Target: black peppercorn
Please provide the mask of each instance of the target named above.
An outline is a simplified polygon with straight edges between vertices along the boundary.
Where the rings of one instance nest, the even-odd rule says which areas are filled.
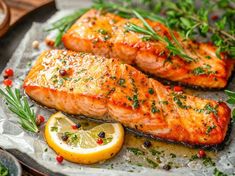
[[[102,131],[97,135],[101,138],[105,138],[105,132]]]
[[[165,164],[163,167],[164,170],[170,170],[171,168],[172,167],[168,164]]]
[[[61,136],[63,137],[61,137],[63,141],[67,141],[68,140],[68,136],[65,134],[63,135]]]
[[[75,125],[77,126],[75,127],[80,128],[81,126],[81,124],[79,123]]]
[[[148,141],[148,140],[144,142],[144,147],[147,148],[151,147],[151,145],[152,145],[150,141]]]

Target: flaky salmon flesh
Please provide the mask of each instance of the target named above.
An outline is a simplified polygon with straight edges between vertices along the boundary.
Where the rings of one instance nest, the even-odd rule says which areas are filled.
[[[118,58],[128,64],[132,64],[137,68],[156,77],[162,78],[168,80],[181,83],[192,86],[207,88],[224,88],[227,84],[229,78],[233,69],[234,63],[231,59],[226,58],[226,55],[221,55],[221,59],[216,56],[216,47],[211,44],[205,43],[199,43],[188,40],[184,41],[176,31],[174,35],[182,46],[187,55],[194,59],[194,61],[190,62],[185,61],[182,57],[171,55],[164,42],[148,40],[145,35],[131,31],[127,31],[126,26],[131,23],[143,27],[143,23],[138,19],[134,18],[130,19],[125,19],[113,14],[95,10],[90,10],[79,19],[63,36],[62,40],[66,48],[76,51],[88,52],[110,58]],[[155,22],[148,20],[146,20],[158,35],[166,37],[173,42],[172,36],[168,28],[159,22]]]
[[[24,87],[26,94],[36,101],[43,105],[71,114],[82,115],[103,120],[111,120],[119,122],[125,126],[143,133],[148,134],[155,138],[160,138],[166,140],[191,144],[206,145],[212,145],[221,143],[224,139],[230,122],[230,109],[225,103],[204,99],[198,97],[187,95],[181,92],[175,92],[157,81],[148,77],[130,65],[121,62],[117,59],[106,59],[105,57],[89,54],[63,50],[50,50],[42,53],[25,79],[24,83]]]

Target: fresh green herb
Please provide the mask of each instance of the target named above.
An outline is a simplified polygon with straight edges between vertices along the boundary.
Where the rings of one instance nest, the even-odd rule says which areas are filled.
[[[209,157],[204,157],[203,160],[203,164],[206,166],[215,166],[215,162]]]
[[[207,129],[206,134],[210,134],[211,131],[217,127],[214,125],[211,126],[208,126]]]
[[[19,115],[18,116],[20,120],[21,127],[28,131],[37,133],[39,130],[36,124],[36,116],[34,112],[31,108],[26,98],[21,96],[20,91],[19,89],[15,89],[15,91],[13,91],[10,87],[6,87],[5,92],[1,89],[0,88],[0,93],[3,97],[5,100],[10,111],[11,111],[17,115]]]
[[[166,14],[166,20],[169,24],[169,26],[181,32],[185,39],[191,38],[194,39],[199,36],[203,37],[207,37],[218,47],[217,52],[217,57],[220,58],[220,52],[226,52],[234,59],[235,53],[235,22],[234,18],[235,18],[234,6],[231,6],[232,1],[224,0],[215,1],[215,0],[210,1],[206,0],[199,4],[195,1],[191,1],[179,0],[173,2],[169,0],[161,0],[161,13]],[[220,10],[220,15],[217,20],[208,20],[211,18],[211,14],[214,14]],[[152,9],[151,12],[159,13],[153,7],[155,6],[148,6]],[[149,1],[153,2],[152,0]]]
[[[61,42],[62,37],[65,32],[71,27],[78,18],[89,10],[90,9],[81,9],[72,14],[65,17],[63,17],[57,21],[53,23],[52,23],[50,28],[46,29],[46,31],[51,31],[55,30],[57,31],[57,35],[55,40],[55,44],[53,45],[58,46]]]
[[[53,126],[53,128],[52,126],[50,130],[53,132],[58,132],[58,127],[57,126]]]
[[[107,138],[105,138],[103,139],[104,145],[110,143],[111,142],[113,138],[111,137]]]
[[[125,83],[125,79],[120,78],[118,82],[119,85],[123,87]]]
[[[150,149],[150,153],[154,156],[159,155],[163,152],[153,149]]]
[[[185,39],[191,38],[193,39],[199,36],[208,37],[218,48],[216,53],[219,59],[221,58],[220,53],[225,52],[229,54],[230,58],[235,58],[235,22],[234,18],[235,18],[234,6],[231,5],[232,1],[224,0],[214,0],[210,1],[206,0],[198,5],[197,1],[192,1],[178,0],[174,1],[166,0],[160,0],[157,2],[153,0],[143,0],[138,3],[134,3],[135,2],[130,0],[124,1],[118,0],[114,3],[103,0],[96,0],[92,8],[109,12],[115,13],[120,16],[125,18],[129,18],[133,17],[133,10],[140,14],[144,18],[149,19],[153,21],[159,21],[164,24],[178,31],[182,34]],[[57,46],[60,44],[62,36],[77,19],[89,9],[81,9],[73,14],[62,18],[52,24],[52,28],[48,30],[55,30],[59,31],[57,35],[55,45]],[[208,19],[211,18],[211,14],[215,14],[218,10],[221,12],[217,20],[211,21]],[[142,39],[145,40],[151,40],[148,35]],[[157,14],[165,14],[165,16],[159,15]],[[136,7],[136,4],[140,7],[140,8]],[[146,6],[148,10],[144,10]],[[205,57],[209,59],[211,57]]]
[[[171,158],[176,158],[176,155],[174,153],[170,153]]]
[[[103,35],[105,35],[109,33],[107,31],[103,29],[99,29],[98,32]]]
[[[153,88],[149,88],[148,90],[149,94],[154,94],[154,89]]]
[[[0,176],[9,176],[9,171],[7,167],[6,167],[0,163]]]
[[[214,107],[209,104],[206,104],[204,108],[204,110],[206,113],[207,114],[214,113],[216,116],[218,113],[218,109],[217,111],[218,105],[217,105]]]
[[[205,156],[207,157],[200,158],[195,154],[196,155],[192,155],[189,161],[197,160],[198,159],[202,159],[202,163],[206,166],[215,166],[215,162],[209,157]]]
[[[126,24],[125,29],[128,31],[132,31],[134,32],[143,34],[152,38],[152,40],[160,41],[166,44],[167,45],[166,47],[173,55],[177,55],[183,58],[186,62],[197,61],[193,58],[192,58],[185,53],[184,50],[180,44],[175,37],[173,33],[174,32],[170,32],[173,39],[174,39],[174,43],[171,42],[167,37],[163,37],[157,34],[156,32],[146,21],[137,11],[133,10],[133,12],[136,16],[138,18],[143,22],[144,28],[139,26],[132,23],[130,23]]]
[[[215,167],[213,174],[215,176],[228,176],[228,175],[222,172],[216,168]]]
[[[155,168],[159,166],[158,163],[154,162],[152,159],[146,158],[146,160],[150,165],[152,168]]]
[[[235,105],[235,92],[229,90],[225,90],[225,92],[228,97],[227,103],[232,104],[230,105]],[[232,114],[233,118],[233,122],[235,122],[235,110],[234,108]]]
[[[190,161],[192,161],[198,159],[200,158],[198,157],[197,154],[193,155],[192,155],[190,159],[188,160]]]
[[[196,68],[191,72],[195,75],[201,75],[206,74],[204,75],[214,74],[217,72],[209,70],[211,69],[211,66],[207,64],[202,67],[198,67]]]
[[[159,113],[160,111],[161,110],[157,109],[155,102],[156,101],[153,101],[151,107],[151,112],[155,114],[155,113]]]
[[[132,147],[128,147],[127,149],[128,151],[133,153],[133,154],[137,156],[146,154],[144,153],[145,152],[137,148]]]
[[[186,96],[186,95],[179,94],[175,93],[173,93],[173,99],[176,104],[181,108],[184,109],[188,109],[192,107],[190,106],[189,106],[183,103],[183,101],[185,101],[187,97]]]

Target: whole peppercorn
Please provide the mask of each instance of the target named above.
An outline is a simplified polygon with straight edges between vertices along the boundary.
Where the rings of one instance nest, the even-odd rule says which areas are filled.
[[[105,132],[102,131],[97,135],[101,138],[105,138]]]
[[[201,148],[198,152],[197,156],[200,158],[202,158],[206,157],[206,154],[204,150],[202,149]]]
[[[62,163],[64,158],[62,156],[58,155],[56,157],[57,162],[60,164]]]
[[[59,73],[61,76],[65,76],[67,73],[67,71],[63,69],[61,69],[60,71],[59,69]]]
[[[152,146],[152,143],[150,141],[146,140],[143,145],[144,145],[145,148],[148,148]]]
[[[170,170],[171,168],[172,167],[168,164],[165,164],[163,167],[164,170]]]
[[[68,140],[68,136],[65,134],[63,134],[61,138],[62,138],[63,141],[67,141]]]

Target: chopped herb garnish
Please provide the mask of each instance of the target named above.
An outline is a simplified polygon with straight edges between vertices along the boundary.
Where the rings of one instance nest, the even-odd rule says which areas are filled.
[[[174,153],[170,153],[171,158],[176,158],[176,155]]]
[[[204,108],[204,109],[206,113],[207,114],[214,113],[216,116],[218,113],[218,109],[217,111],[218,105],[217,105],[214,107],[209,104],[206,104]]]
[[[103,35],[105,35],[109,33],[107,31],[103,29],[99,29],[98,32]]]
[[[188,109],[192,107],[190,106],[188,106],[181,101],[187,100],[185,99],[187,98],[186,95],[181,94],[173,93],[173,97],[174,95],[173,99],[176,104],[181,108],[184,109]]]
[[[149,94],[154,94],[154,89],[153,88],[149,88],[148,90]]]
[[[210,134],[211,131],[217,127],[214,125],[211,126],[208,126],[207,129],[206,134]]]
[[[159,155],[163,152],[158,151],[154,149],[150,149],[150,153],[154,156]]]
[[[51,131],[54,132],[58,132],[58,127],[54,126],[52,128],[51,126]]]
[[[150,165],[152,168],[155,168],[159,166],[160,165],[152,160],[153,159],[146,158],[146,160]]]
[[[4,166],[4,165],[0,163],[0,176],[9,176],[9,172],[8,168]]]
[[[151,110],[152,113],[159,113],[160,111],[161,110],[157,109],[155,102],[156,101],[152,101]]]
[[[215,167],[213,174],[213,176],[228,176],[228,175],[222,172],[216,168]]]
[[[133,153],[133,154],[137,156],[146,154],[144,153],[145,152],[137,148],[132,147],[128,147],[127,149],[128,151]]]
[[[193,155],[192,155],[189,161],[197,160],[198,159],[202,159],[202,163],[206,166],[215,166],[215,162],[209,157],[205,156],[207,157],[199,158],[197,154]]]
[[[123,87],[124,87],[125,81],[125,79],[120,78],[118,82],[119,85]]]

